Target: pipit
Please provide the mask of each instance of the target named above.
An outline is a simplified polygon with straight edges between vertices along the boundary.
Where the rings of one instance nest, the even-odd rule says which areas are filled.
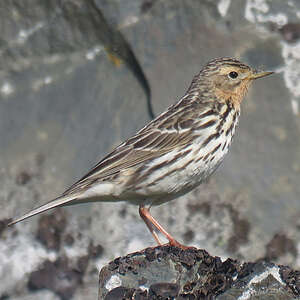
[[[272,74],[274,72],[259,72],[233,58],[219,58],[211,61],[195,76],[185,95],[176,103],[171,106],[144,127],[133,136],[121,144],[105,157],[83,177],[57,198],[12,221],[10,225],[55,207],[95,201],[105,202],[125,201],[139,206],[139,213],[158,244],[161,245],[157,232],[161,232],[169,241],[170,245],[186,248],[178,242],[156,221],[150,213],[151,206],[159,205],[174,199],[189,192],[203,182],[215,171],[222,161],[230,146],[240,114],[240,105],[247,91],[253,80]]]

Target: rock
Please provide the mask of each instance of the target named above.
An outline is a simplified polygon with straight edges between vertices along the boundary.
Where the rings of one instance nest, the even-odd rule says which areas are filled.
[[[30,274],[28,284],[28,288],[35,291],[37,290],[46,289],[50,290],[57,294],[62,300],[67,299],[71,299],[76,290],[82,282],[82,278],[87,267],[88,263],[88,257],[82,257],[78,259],[77,266],[71,266],[68,258],[64,257],[53,262],[49,261],[45,261],[43,265],[36,271]]]
[[[262,258],[299,269],[300,211],[300,117],[300,85],[299,0],[289,0],[287,5],[281,0],[266,1],[234,0],[203,1],[195,0],[86,0],[50,1],[28,0],[16,1],[2,0],[0,12],[1,24],[0,65],[0,297],[15,299],[54,299],[54,293],[44,289],[34,293],[28,290],[28,277],[44,266],[45,261],[55,262],[65,256],[74,264],[82,257],[89,256],[90,262],[80,284],[72,295],[72,300],[95,300],[97,293],[98,269],[112,259],[154,245],[154,241],[139,216],[137,207],[121,203],[97,203],[63,208],[65,220],[61,227],[40,215],[10,228],[5,227],[8,221],[56,197],[84,174],[113,148],[140,129],[150,118],[147,103],[147,90],[131,54],[136,58],[151,88],[153,109],[156,115],[183,95],[193,77],[209,59],[222,56],[235,56],[256,67],[273,70],[278,73],[254,84],[243,103],[240,124],[228,156],[212,178],[190,194],[152,210],[153,215],[181,242],[205,249],[214,256],[229,257],[243,261],[255,261]],[[41,222],[50,226],[41,230]],[[144,290],[137,293],[142,300]],[[48,212],[54,217],[58,210]]]
[[[65,229],[66,225],[66,217],[63,211],[58,209],[53,213],[48,215],[46,214],[42,216],[39,220],[38,225],[38,229],[36,235],[36,239],[42,243],[46,248],[50,250],[54,250],[58,251],[60,247],[61,241],[61,237]]]
[[[298,22],[297,24],[291,23],[290,24],[286,24],[279,29],[279,31],[281,34],[284,40],[289,43],[293,43],[299,40],[300,36],[300,25]]]
[[[120,299],[189,299],[216,299],[220,300],[243,299],[277,299],[293,299],[300,296],[300,272],[296,272],[287,267],[264,262],[250,263],[242,263],[236,260],[228,259],[223,261],[218,257],[212,257],[204,250],[194,248],[183,250],[168,246],[153,247],[114,260],[102,268],[99,278],[99,300]]]

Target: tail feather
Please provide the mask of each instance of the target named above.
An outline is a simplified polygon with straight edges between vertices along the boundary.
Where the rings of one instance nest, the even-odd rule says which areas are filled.
[[[45,204],[30,211],[26,214],[10,222],[8,225],[9,226],[13,225],[17,223],[33,216],[51,209],[57,207],[72,204],[68,202],[70,202],[76,200],[76,196],[72,195],[71,197],[70,195],[68,196],[59,197]]]

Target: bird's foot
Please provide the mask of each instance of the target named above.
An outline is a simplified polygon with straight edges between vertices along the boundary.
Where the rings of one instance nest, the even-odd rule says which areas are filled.
[[[192,249],[196,249],[195,247],[191,246],[186,246],[178,242],[177,240],[173,239],[168,241],[170,242],[166,244],[172,246],[177,247],[183,250]]]

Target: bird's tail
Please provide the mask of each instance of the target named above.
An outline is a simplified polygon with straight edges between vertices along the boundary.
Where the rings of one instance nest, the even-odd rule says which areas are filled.
[[[68,195],[60,197],[59,197],[45,204],[30,211],[26,214],[20,217],[15,219],[8,224],[8,226],[14,225],[15,224],[26,219],[38,214],[46,211],[53,208],[61,206],[69,205],[72,203],[70,202],[76,201],[76,196],[78,195]]]

